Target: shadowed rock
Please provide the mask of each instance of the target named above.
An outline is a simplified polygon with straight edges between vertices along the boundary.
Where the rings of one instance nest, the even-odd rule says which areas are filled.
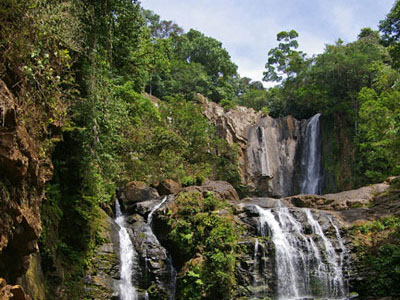
[[[0,80],[0,198],[0,274],[10,283],[16,283],[17,278],[22,275],[28,270],[30,261],[29,255],[38,251],[37,241],[41,232],[40,205],[44,197],[44,190],[45,184],[52,176],[53,167],[50,159],[39,155],[39,147],[21,120],[17,101],[2,80]]]

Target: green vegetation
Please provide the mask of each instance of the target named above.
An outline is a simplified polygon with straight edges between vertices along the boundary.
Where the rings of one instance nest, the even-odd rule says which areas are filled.
[[[322,113],[324,119],[334,124],[336,138],[343,145],[341,150],[333,153],[324,153],[324,156],[334,156],[331,160],[337,165],[341,164],[342,157],[347,156],[346,164],[354,166],[352,174],[342,173],[343,178],[348,177],[353,184],[341,186],[348,188],[369,183],[382,181],[388,176],[400,174],[400,155],[399,114],[400,110],[398,78],[399,74],[395,64],[392,64],[391,48],[385,47],[378,33],[368,28],[364,28],[355,42],[345,44],[339,39],[335,45],[327,45],[323,54],[308,58],[305,53],[296,50],[298,44],[295,39],[299,35],[294,31],[278,33],[279,46],[270,50],[264,80],[281,82],[279,86],[272,88],[268,91],[269,96],[266,105],[273,117],[291,114],[298,118],[308,118],[317,112]],[[344,168],[331,166],[329,168],[340,169]],[[340,177],[337,182],[344,181]]]
[[[358,230],[363,234],[374,233],[381,232],[387,230],[395,229],[400,226],[400,218],[398,217],[392,216],[388,216],[372,222],[364,224],[360,226],[354,227],[353,230]]]
[[[356,287],[361,296],[373,296],[378,297],[391,296],[397,299],[400,295],[400,288],[398,284],[400,277],[400,217],[388,216],[366,224],[353,228],[353,234],[358,234],[358,249],[361,259],[360,263],[364,266],[370,275]]]
[[[195,192],[180,193],[168,212],[169,218],[170,233],[169,237],[180,257],[179,261],[182,265],[177,284],[177,293],[178,299],[231,299],[234,291],[235,283],[235,266],[240,249],[238,245],[238,239],[240,232],[232,217],[229,206],[225,201],[217,200],[211,192],[206,195]]]
[[[116,189],[130,180],[141,180],[150,183],[167,178],[173,179],[186,186],[201,183],[205,178],[227,180],[241,191],[245,191],[240,180],[237,145],[229,145],[217,136],[215,129],[202,114],[201,108],[193,101],[197,92],[229,109],[242,104],[275,117],[291,114],[298,118],[307,118],[320,111],[333,132],[324,164],[339,185],[347,187],[380,181],[391,175],[400,175],[400,63],[399,40],[400,0],[396,2],[386,19],[380,22],[381,34],[365,27],[356,41],[344,44],[339,38],[335,45],[327,45],[324,53],[310,58],[298,49],[297,34],[294,30],[278,33],[278,46],[269,51],[264,80],[278,82],[278,86],[265,90],[261,82],[240,77],[229,54],[219,41],[193,29],[185,33],[178,25],[142,8],[139,2],[127,0],[18,0],[2,0],[0,6],[0,76],[17,100],[17,120],[26,127],[38,150],[40,165],[54,164],[54,177],[47,187],[46,200],[41,207],[43,230],[40,245],[45,275],[51,286],[67,287],[68,299],[79,299],[79,286],[94,248],[101,240],[97,233],[100,206],[107,207],[113,202]],[[223,213],[230,208],[227,204],[216,200],[213,195],[181,194],[170,213],[171,240],[183,253],[182,274],[179,279],[178,294],[183,299],[229,299],[235,286],[235,264],[239,250],[237,246],[238,233],[230,214]],[[378,275],[376,294],[383,295],[392,287],[392,295],[399,295],[393,284],[399,281],[397,268],[383,268],[398,263],[398,220],[385,219],[361,229],[362,234],[391,231],[390,237],[372,252],[378,255],[372,264]],[[2,183],[7,179],[0,175]]]
[[[99,241],[97,207],[107,206],[114,200],[116,188],[133,179],[142,180],[149,183],[166,178],[174,179],[186,185],[202,182],[205,178],[224,179],[239,187],[240,178],[237,168],[237,149],[216,136],[215,129],[202,114],[200,107],[192,101],[195,92],[201,92],[215,100],[234,96],[237,77],[236,68],[221,43],[194,30],[184,34],[179,26],[168,21],[160,21],[158,16],[142,9],[136,1],[95,1],[77,0],[61,1],[27,0],[19,1],[5,0],[0,5],[1,28],[0,76],[20,103],[18,119],[22,121],[40,149],[40,158],[45,162],[51,154],[54,167],[54,176],[47,189],[47,201],[41,206],[43,229],[40,245],[43,256],[43,269],[52,287],[67,286],[68,299],[78,298],[80,282],[94,248]],[[145,89],[163,98],[153,103],[144,93]],[[192,77],[192,70],[200,76]]]

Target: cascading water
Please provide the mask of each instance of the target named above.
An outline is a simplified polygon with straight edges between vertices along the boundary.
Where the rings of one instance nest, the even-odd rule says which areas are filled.
[[[321,148],[320,125],[320,114],[315,114],[307,123],[304,139],[301,160],[302,176],[301,189],[301,193],[306,194],[321,194],[321,188],[320,184],[321,178]]]
[[[265,272],[268,272],[267,267],[267,253],[266,248],[262,239],[261,238],[261,242],[257,237],[255,241],[254,249],[253,264],[251,272],[252,272],[252,289],[253,295],[252,300],[256,300],[265,295],[266,295],[267,291],[266,286],[268,282],[267,278],[264,275]]]
[[[271,238],[275,251],[275,259],[274,263],[277,283],[276,290],[276,299],[280,300],[295,299],[346,299],[347,295],[347,289],[342,275],[343,258],[338,256],[332,243],[325,235],[320,224],[318,223],[311,210],[307,209],[291,209],[281,206],[277,208],[266,209],[256,206],[260,217],[260,234]],[[335,227],[330,217],[325,217],[327,223]],[[336,237],[341,240],[339,231],[337,229]],[[339,241],[340,248],[345,245]],[[307,225],[308,233],[305,228]]]
[[[165,196],[160,203],[153,207],[148,216],[147,220],[147,224],[151,225],[152,219],[154,212],[155,212],[166,202],[167,198],[167,196]]]
[[[119,287],[120,289],[120,296],[121,300],[137,300],[137,294],[136,290],[132,284],[131,280],[132,274],[132,270],[135,257],[135,252],[130,238],[127,230],[125,226],[125,217],[122,215],[119,203],[117,200],[115,205],[116,213],[116,217],[115,221],[120,227],[119,231],[120,249],[120,274],[121,278]]]
[[[176,271],[173,265],[172,264],[172,259],[170,255],[166,253],[166,251],[164,248],[165,254],[167,257],[168,255],[168,259],[166,262],[166,269],[168,269],[169,273],[170,280],[169,285],[170,294],[168,298],[168,300],[174,300],[175,298],[176,284]],[[159,243],[157,238],[155,234],[153,232],[151,227],[154,213],[169,199],[166,195],[161,201],[161,202],[153,207],[150,212],[147,218],[147,224],[149,228],[150,232],[146,233],[153,238],[158,243]]]

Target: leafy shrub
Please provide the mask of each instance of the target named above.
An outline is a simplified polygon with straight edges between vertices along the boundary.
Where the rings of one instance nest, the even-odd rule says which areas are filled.
[[[367,234],[371,232],[381,232],[385,230],[392,229],[399,227],[400,227],[400,219],[399,217],[391,216],[387,216],[377,220],[372,221],[374,222],[364,224],[355,228],[358,229],[363,234]]]
[[[182,275],[178,279],[178,299],[231,299],[235,282],[235,264],[239,252],[238,241],[239,232],[230,214],[221,214],[221,210],[230,210],[228,203],[216,199],[212,192],[205,195],[195,192],[190,193],[181,193],[169,210],[170,218],[169,222],[170,230],[169,238],[183,257]]]
[[[398,284],[400,280],[400,217],[388,216],[367,224],[354,228],[367,238],[368,242],[364,243],[362,242],[358,247],[360,262],[365,268],[369,274],[365,280],[361,282],[357,288],[360,296],[372,296],[376,297],[391,296],[397,299],[400,295],[400,287]]]

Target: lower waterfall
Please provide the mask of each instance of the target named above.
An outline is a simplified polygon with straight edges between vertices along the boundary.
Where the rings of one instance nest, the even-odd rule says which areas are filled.
[[[115,204],[116,212],[116,217],[115,222],[119,225],[119,229],[120,251],[120,273],[121,279],[119,287],[120,289],[120,300],[137,300],[137,294],[136,290],[132,284],[131,280],[132,276],[132,268],[135,256],[135,252],[130,238],[127,230],[125,226],[125,217],[122,215],[119,203],[116,200]]]
[[[343,270],[345,248],[338,229],[330,216],[324,216],[326,224],[332,227],[337,243],[336,247],[326,235],[313,212],[309,209],[292,209],[282,206],[276,208],[266,209],[256,206],[259,216],[260,235],[271,239],[274,246],[274,266],[276,278],[275,296],[277,300],[324,299],[347,299],[348,294],[347,285],[343,277]]]

